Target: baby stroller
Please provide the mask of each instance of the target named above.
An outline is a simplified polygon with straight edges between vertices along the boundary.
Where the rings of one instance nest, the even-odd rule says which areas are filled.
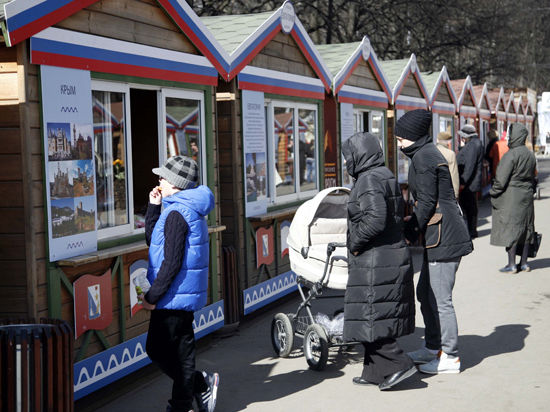
[[[287,239],[291,269],[297,274],[297,283],[302,302],[295,313],[277,313],[272,321],[271,330],[272,346],[279,357],[288,357],[292,349],[295,335],[303,339],[303,352],[311,369],[322,370],[327,363],[329,346],[350,346],[349,342],[343,343],[342,331],[333,333],[317,322],[311,311],[311,303],[322,295],[324,289],[345,290],[348,277],[346,236],[347,238],[347,206],[350,190],[344,187],[336,187],[323,190],[314,197],[300,206],[295,215],[290,227]],[[331,298],[338,297],[343,298],[343,294],[338,296],[327,296]]]

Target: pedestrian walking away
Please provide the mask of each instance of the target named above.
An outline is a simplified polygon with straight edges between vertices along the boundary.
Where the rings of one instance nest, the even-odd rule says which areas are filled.
[[[509,150],[504,155],[498,165],[495,179],[490,192],[492,207],[492,226],[490,244],[497,246],[505,247],[508,255],[508,264],[499,270],[504,273],[516,273],[520,270],[529,272],[530,268],[527,262],[529,247],[534,231],[534,213],[533,196],[535,184],[536,160],[534,155],[525,144],[528,132],[524,125],[514,122],[510,127],[508,144]],[[519,244],[523,245],[521,252],[520,267],[516,266],[516,253]]]
[[[423,373],[460,373],[460,359],[458,355],[458,327],[452,297],[456,274],[461,258],[473,251],[473,246],[454,193],[448,165],[443,156],[433,143],[429,131],[432,120],[431,112],[420,109],[405,113],[397,122],[395,132],[399,147],[405,155],[411,159],[408,177],[409,191],[416,201],[412,215],[405,217],[405,237],[413,244],[422,234],[424,250],[423,262],[417,286],[417,293],[425,326],[425,346],[408,354]]]
[[[192,159],[184,156],[175,156],[168,159],[162,167],[153,169],[153,173],[159,175],[159,185],[150,192],[146,220],[146,241],[149,246],[149,264],[147,276],[151,286],[147,294],[139,296],[145,309],[151,310],[151,315],[146,345],[147,354],[173,382],[172,392],[167,411],[180,412],[193,411],[193,399],[197,404],[199,411],[212,412],[215,407],[219,377],[217,373],[211,374],[195,370],[195,339],[192,325],[195,311],[203,307],[207,299],[209,249],[208,229],[205,217],[214,207],[214,196],[207,186],[197,184],[199,176],[198,164]]]
[[[447,131],[443,131],[438,134],[437,139],[437,147],[447,162],[451,176],[452,184],[456,199],[457,197],[458,199],[460,184],[456,156],[455,152],[451,148],[451,143],[452,135]]]
[[[410,252],[403,235],[403,224],[404,202],[395,177],[384,163],[384,156],[377,138],[370,133],[357,133],[347,140],[342,147],[348,173],[354,180],[348,204],[348,280],[345,294],[344,315],[344,340],[362,342],[365,350],[364,365],[361,377],[352,378],[354,383],[360,385],[379,385],[380,390],[389,389],[411,376],[417,371],[413,361],[401,350],[395,338],[414,332],[415,312],[413,274]]]
[[[484,155],[483,144],[479,138],[476,130],[473,125],[465,124],[458,133],[466,143],[464,147],[458,152],[457,159],[461,188],[459,196],[459,203],[466,217],[469,232],[472,239],[477,237],[478,198],[482,183],[482,164]]]

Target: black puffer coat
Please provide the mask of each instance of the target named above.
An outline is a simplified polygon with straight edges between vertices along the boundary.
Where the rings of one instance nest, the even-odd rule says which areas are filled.
[[[403,236],[403,200],[397,182],[391,171],[384,166],[384,157],[377,138],[369,133],[357,133],[345,142],[342,147],[348,173],[356,180],[351,192],[348,207],[348,249],[349,261],[348,266],[349,276],[345,295],[344,318],[344,339],[348,341],[373,342],[383,338],[394,338],[414,332],[415,312],[413,274],[410,253]]]
[[[457,156],[457,161],[459,172],[460,184],[463,185],[472,192],[476,192],[481,191],[482,181],[482,164],[484,155],[483,144],[477,135],[474,135],[470,140],[459,152]]]
[[[424,233],[424,240],[429,261],[439,261],[456,258],[469,254],[474,249],[469,233],[454,195],[451,178],[446,160],[433,143],[431,136],[426,136],[417,141],[412,145],[402,150],[411,160],[408,177],[409,191],[416,201],[416,205],[411,219],[405,224],[405,234],[408,240],[415,243],[420,233]],[[429,221],[436,212],[442,214],[441,224],[428,225]]]

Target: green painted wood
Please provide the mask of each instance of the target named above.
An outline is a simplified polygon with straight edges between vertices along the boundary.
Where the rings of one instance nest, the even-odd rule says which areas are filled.
[[[107,340],[106,340],[105,336],[102,331],[97,330],[93,330],[98,339],[102,344],[104,348],[104,349],[108,349],[111,347]]]
[[[74,361],[75,362],[82,360],[86,352],[90,342],[91,337],[94,331],[92,330],[87,330],[89,331],[85,332],[84,337],[82,344],[79,349]]]
[[[62,283],[73,298],[74,300],[74,293],[73,286],[68,279],[63,271],[59,268],[58,268],[60,279],[61,283]]]
[[[134,243],[140,241],[145,240],[145,236],[144,232],[139,234],[121,237],[112,240],[104,241],[98,241],[98,250],[102,250],[110,248],[127,244]]]
[[[120,344],[126,340],[126,313],[125,308],[124,271],[122,256],[118,256],[113,271],[118,273],[119,300],[119,314]]]
[[[61,318],[61,289],[60,270],[52,264],[48,264],[47,269],[47,284],[48,306],[48,314],[50,318]]]

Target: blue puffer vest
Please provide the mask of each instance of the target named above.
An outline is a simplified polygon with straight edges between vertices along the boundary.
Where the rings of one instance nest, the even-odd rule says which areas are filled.
[[[163,210],[154,228],[149,249],[149,264],[147,277],[151,285],[156,278],[164,258],[164,227],[168,214],[173,211],[179,212],[188,224],[188,231],[185,243],[185,250],[181,269],[172,282],[171,286],[161,299],[156,304],[156,309],[166,309],[196,311],[206,305],[207,297],[209,255],[209,243],[208,228],[205,216],[214,208],[214,197],[211,191],[207,186],[202,185],[195,188],[181,191],[173,195],[163,199]]]

